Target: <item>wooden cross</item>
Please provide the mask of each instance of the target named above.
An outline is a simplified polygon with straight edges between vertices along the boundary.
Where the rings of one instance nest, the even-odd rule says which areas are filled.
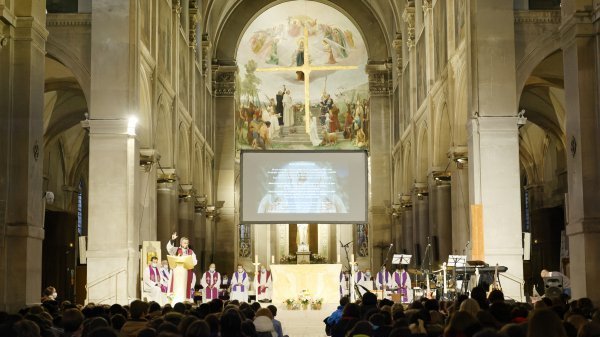
[[[313,66],[310,64],[308,38],[308,29],[304,26],[304,35],[303,40],[304,48],[303,52],[304,62],[302,66],[280,67],[258,68],[256,72],[275,72],[292,71],[296,72],[301,71],[304,75],[304,93],[305,105],[304,109],[305,113],[305,129],[306,133],[309,133],[310,117],[310,73],[314,71],[341,70],[357,69],[357,66]]]

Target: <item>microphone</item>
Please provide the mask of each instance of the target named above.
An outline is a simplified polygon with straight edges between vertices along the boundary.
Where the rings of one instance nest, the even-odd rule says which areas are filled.
[[[470,241],[467,241],[466,246],[464,247],[468,247],[470,245]]]
[[[390,248],[393,247],[393,243],[391,243],[390,246]]]

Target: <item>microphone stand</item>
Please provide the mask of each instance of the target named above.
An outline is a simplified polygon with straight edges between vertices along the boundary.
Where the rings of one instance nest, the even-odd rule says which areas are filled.
[[[428,242],[428,246],[427,244],[426,249],[424,256],[424,258],[421,265],[421,269],[424,273],[425,277],[425,282],[426,284],[425,288],[427,292],[426,297],[430,296],[429,271],[430,273],[431,267],[431,255],[430,251],[431,245],[429,242],[429,237],[427,238]],[[425,270],[425,262],[428,261],[429,263],[429,268]]]
[[[386,254],[385,260],[383,262],[379,269],[379,272],[382,272],[382,268],[387,264],[388,257],[391,250],[393,246],[393,244],[390,244],[390,246]],[[382,298],[383,300],[385,298],[385,294],[384,296],[385,289],[382,289]],[[383,280],[385,280],[385,275],[382,275]],[[387,287],[387,281],[385,287]]]
[[[340,244],[342,248],[344,248],[347,260],[348,266],[347,264],[347,269],[350,273],[350,277],[352,278],[354,277],[353,272],[352,266],[350,266],[350,260],[348,250],[349,246],[352,241],[351,241],[344,245],[340,240]],[[358,282],[354,282],[354,290],[357,297],[362,300],[362,295],[359,290],[357,283]],[[351,282],[350,278],[346,281],[347,285],[347,288],[349,292],[351,291],[350,286],[350,282]],[[351,294],[349,294],[350,299],[351,298]]]
[[[463,256],[465,256],[465,260],[463,266],[463,281],[461,284],[461,293],[465,295],[468,289],[467,284],[466,286],[467,278],[466,253],[468,245],[469,245],[469,241],[467,241],[467,245],[466,243],[464,250],[463,248]]]

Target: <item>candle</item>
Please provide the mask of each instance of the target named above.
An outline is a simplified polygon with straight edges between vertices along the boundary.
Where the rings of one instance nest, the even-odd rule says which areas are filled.
[[[255,263],[258,263],[258,255],[255,255],[255,260],[254,258]]]
[[[271,264],[275,264],[275,258],[273,254],[271,257]]]
[[[351,254],[351,262],[354,263],[355,261],[355,259],[354,254]]]
[[[340,261],[340,254],[337,254],[337,263],[340,263],[341,259]]]

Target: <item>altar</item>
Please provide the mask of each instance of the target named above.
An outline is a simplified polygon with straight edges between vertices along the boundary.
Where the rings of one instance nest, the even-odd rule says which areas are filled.
[[[299,264],[291,265],[285,264],[281,265],[271,264],[271,269],[273,284],[272,300],[274,304],[279,304],[290,298],[297,298],[302,290],[308,290],[313,298],[322,298],[324,303],[339,303],[339,281],[342,264]]]

